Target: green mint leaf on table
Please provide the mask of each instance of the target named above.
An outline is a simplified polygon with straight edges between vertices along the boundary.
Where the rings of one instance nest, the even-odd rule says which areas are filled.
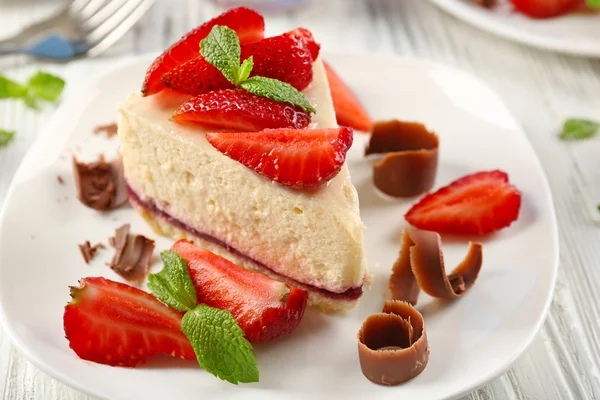
[[[0,147],[4,147],[7,145],[14,139],[15,131],[10,131],[2,129],[0,129]]]
[[[211,64],[221,71],[227,80],[236,85],[240,82],[238,80],[240,67],[241,49],[239,39],[235,31],[227,27],[216,25],[212,29],[208,36],[200,42],[202,56]]]
[[[65,85],[65,81],[61,78],[45,72],[39,71],[28,79],[28,88],[32,95],[38,98],[52,102],[56,102],[60,97]]]
[[[230,312],[210,307],[204,304],[200,304],[194,309],[186,313],[182,320],[181,329],[190,341],[195,352],[200,366],[210,373],[233,384],[243,383],[258,382],[259,378],[259,372],[256,365],[256,360],[251,345],[245,338],[243,332]]]
[[[238,73],[237,81],[241,83],[242,82],[248,79],[252,70],[254,65],[253,58],[251,55],[248,59],[244,60],[239,70],[239,75]]]
[[[1,75],[0,76],[0,99],[5,98],[21,98],[27,96],[28,91],[27,87],[19,83],[9,79]]]
[[[587,0],[587,5],[594,8],[599,8],[600,10],[600,0]]]
[[[575,119],[571,118],[566,120],[563,125],[563,129],[559,137],[564,140],[576,140],[585,139],[591,137],[597,133],[600,129],[600,123],[594,121],[583,119]]]
[[[38,110],[39,106],[37,98],[32,95],[30,91],[23,99],[24,102],[27,107],[34,110]]]
[[[187,268],[186,262],[175,251],[161,251],[161,258],[164,264],[164,268],[159,273],[149,275],[148,280],[148,287],[154,296],[164,303],[181,312],[185,312],[194,309],[197,303],[197,299],[195,289]]]
[[[305,111],[309,111],[315,113],[316,111],[304,95],[292,86],[284,82],[266,77],[255,76],[241,83],[240,87],[253,94],[264,97],[283,103],[287,103],[301,108]]]

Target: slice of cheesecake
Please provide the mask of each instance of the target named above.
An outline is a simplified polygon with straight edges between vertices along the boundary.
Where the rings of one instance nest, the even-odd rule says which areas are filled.
[[[319,306],[322,310],[338,310],[352,307],[362,294],[367,275],[363,237],[363,225],[360,219],[357,194],[346,166],[328,183],[313,191],[302,191],[282,186],[256,173],[219,152],[205,140],[205,131],[196,126],[178,124],[169,119],[182,101],[166,90],[154,96],[143,97],[138,93],[130,95],[120,106],[119,136],[121,140],[125,174],[131,202],[157,233],[177,239],[186,238],[249,269],[255,270],[308,291],[310,304]],[[313,65],[313,81],[304,93],[316,110],[310,127],[328,128],[337,126],[328,84],[322,62],[318,59]]]

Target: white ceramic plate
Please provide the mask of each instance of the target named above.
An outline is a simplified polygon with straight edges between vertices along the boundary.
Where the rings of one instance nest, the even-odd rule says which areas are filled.
[[[441,135],[441,164],[437,182],[440,186],[468,173],[498,168],[507,171],[524,196],[520,219],[508,229],[484,239],[484,266],[476,286],[462,299],[445,307],[424,295],[418,308],[424,313],[431,350],[430,363],[422,375],[407,384],[391,388],[374,385],[362,376],[357,355],[356,334],[365,316],[381,310],[390,270],[398,252],[400,236],[404,223],[403,214],[415,200],[392,200],[378,195],[371,183],[371,163],[362,157],[366,136],[358,133],[348,161],[360,197],[362,217],[367,227],[366,240],[369,267],[375,275],[374,283],[357,308],[345,314],[325,315],[310,310],[295,333],[275,342],[255,347],[261,374],[261,383],[236,387],[217,380],[191,362],[162,358],[136,369],[114,368],[79,360],[69,348],[62,329],[62,309],[69,300],[68,285],[75,285],[80,277],[99,275],[119,279],[104,263],[112,257],[108,249],[89,265],[84,263],[76,245],[86,240],[105,242],[117,226],[130,221],[133,231],[155,238],[149,227],[129,208],[103,214],[84,207],[75,198],[71,174],[70,151],[92,156],[100,152],[115,154],[119,141],[92,135],[94,126],[114,120],[116,103],[138,87],[150,57],[132,60],[91,82],[90,86],[65,101],[25,158],[10,189],[0,228],[0,312],[5,327],[19,349],[43,371],[82,391],[105,399],[192,399],[201,398],[301,399],[364,398],[368,395],[378,399],[448,399],[468,392],[504,372],[531,342],[544,319],[552,295],[558,264],[557,230],[549,186],[537,158],[526,137],[497,96],[476,79],[443,66],[386,56],[352,56],[329,56],[330,62],[342,72],[376,119],[393,118],[423,121]],[[449,269],[466,253],[466,239],[446,238],[445,248]],[[158,250],[170,247],[171,240],[157,237]],[[65,179],[65,185],[57,183],[57,174]]]
[[[499,0],[499,5],[494,10],[489,10],[476,4],[474,0],[430,0],[441,8],[461,19],[479,28],[509,39],[525,44],[553,51],[575,55],[591,57],[600,57],[600,13],[575,12],[556,18],[539,20],[530,18],[513,10],[507,0]]]

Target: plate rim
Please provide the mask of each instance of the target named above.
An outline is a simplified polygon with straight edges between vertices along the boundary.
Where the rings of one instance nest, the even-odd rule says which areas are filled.
[[[600,58],[600,44],[596,47],[585,45],[570,45],[568,46],[535,34],[517,29],[512,29],[504,24],[496,21],[473,9],[461,0],[428,0],[440,9],[453,16],[479,29],[519,44],[528,46],[543,50],[565,55],[596,58]]]
[[[549,209],[551,220],[554,265],[552,265],[549,296],[546,298],[542,313],[538,315],[535,327],[519,347],[515,347],[511,356],[506,362],[500,365],[491,373],[482,377],[467,388],[457,393],[449,393],[446,399],[457,399],[478,389],[502,375],[521,357],[537,336],[547,317],[555,293],[558,271],[560,264],[560,255],[558,225],[554,201],[546,172],[530,140],[518,119],[510,112],[503,99],[495,90],[482,79],[474,75],[447,64],[416,57],[385,53],[353,52],[326,52],[328,58],[370,57],[386,58],[415,65],[423,65],[429,68],[442,68],[467,78],[489,91],[503,106],[509,114],[534,155],[532,162],[536,165],[542,176],[542,185],[547,195]],[[115,72],[131,63],[140,62],[145,59],[150,63],[157,53],[151,52],[138,55],[122,57],[117,61],[91,76],[88,83],[71,92],[55,111],[26,153],[18,167],[7,192],[5,201],[0,212],[0,242],[3,242],[2,226],[6,217],[8,201],[12,196],[18,185],[18,177],[22,174],[35,147],[39,146],[42,138],[50,133],[52,129],[44,129],[60,118],[61,114],[73,107],[79,97],[89,91],[101,79]],[[45,374],[80,392],[105,400],[112,400],[102,393],[98,392],[59,372],[46,362],[36,356],[20,338],[9,323],[3,303],[0,301],[0,324],[12,344],[28,361]],[[3,269],[0,264],[0,279]]]

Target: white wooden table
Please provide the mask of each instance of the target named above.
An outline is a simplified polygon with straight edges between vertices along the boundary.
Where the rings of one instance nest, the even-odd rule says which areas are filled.
[[[313,7],[267,15],[269,31],[276,33],[301,24],[316,32],[326,51],[349,52],[357,51],[390,52],[429,59],[456,66],[480,77],[501,94],[508,106],[521,122],[539,155],[549,177],[557,209],[561,244],[561,264],[555,296],[547,321],[533,344],[506,374],[466,398],[475,399],[600,399],[600,214],[595,207],[600,201],[600,139],[568,144],[557,140],[556,134],[562,121],[568,116],[587,116],[600,120],[600,62],[551,54],[511,43],[474,29],[438,10],[426,0],[313,0]],[[211,2],[199,0],[159,0],[134,29],[130,32],[101,59],[80,61],[64,65],[43,64],[17,57],[0,59],[0,72],[23,79],[39,67],[65,76],[68,84],[66,95],[89,77],[107,67],[118,56],[161,50],[192,28],[219,12]],[[12,347],[7,337],[0,331],[0,397],[11,400],[32,399],[41,400],[90,399],[85,395],[69,388],[40,372]],[[0,101],[0,128],[17,129],[16,139],[6,148],[0,150],[0,206],[4,200],[10,182],[22,158],[53,111],[51,105],[38,112],[27,110],[20,102]],[[0,0],[0,36],[7,35],[29,22],[48,13],[60,4],[45,0]]]

